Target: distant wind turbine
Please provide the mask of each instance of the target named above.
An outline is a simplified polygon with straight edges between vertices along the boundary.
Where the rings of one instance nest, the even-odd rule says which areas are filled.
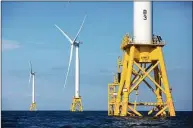
[[[86,20],[86,14],[81,25],[74,39],[73,40],[63,31],[56,25],[55,25],[58,30],[65,36],[70,43],[71,46],[70,55],[68,69],[66,75],[64,86],[64,88],[65,88],[67,81],[68,76],[71,63],[73,52],[74,47],[76,51],[75,66],[75,98],[80,100],[79,91],[79,47],[81,43],[82,45],[82,42],[78,41],[77,40],[78,37],[81,31],[84,24],[85,18]]]
[[[30,67],[30,71],[29,80],[29,85],[32,77],[32,103],[30,107],[30,111],[35,111],[36,109],[35,96],[35,73],[37,72],[33,72],[32,69],[32,65],[31,60],[29,63]]]

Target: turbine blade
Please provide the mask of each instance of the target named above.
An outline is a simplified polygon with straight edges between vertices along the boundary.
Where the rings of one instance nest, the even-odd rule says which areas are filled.
[[[63,29],[60,29],[55,23],[56,28],[58,28],[61,33],[66,37],[71,44],[73,44],[73,42],[70,38],[66,33],[61,30]]]
[[[65,88],[67,80],[67,79],[69,72],[71,62],[73,53],[73,47],[75,46],[71,45],[70,57],[69,62],[68,68],[65,81],[64,88]]]
[[[85,20],[87,16],[86,14],[81,25],[78,32],[73,41],[73,42],[76,41],[77,38],[83,26]]]
[[[32,64],[30,60],[29,64],[30,68],[30,72],[32,73]]]
[[[29,84],[30,86],[31,74],[30,72],[29,79]]]

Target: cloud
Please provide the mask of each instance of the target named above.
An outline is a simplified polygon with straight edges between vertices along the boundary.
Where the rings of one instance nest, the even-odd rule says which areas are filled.
[[[21,44],[19,42],[11,40],[2,40],[2,51],[13,50],[13,49],[17,49],[21,47]]]

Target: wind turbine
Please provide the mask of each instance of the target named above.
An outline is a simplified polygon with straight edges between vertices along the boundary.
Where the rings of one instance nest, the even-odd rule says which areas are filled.
[[[32,65],[30,60],[29,64],[30,66],[30,70],[29,81],[29,85],[32,77],[32,103],[30,107],[30,111],[35,111],[36,109],[35,96],[35,73],[37,73],[32,71]]]
[[[68,40],[69,41],[71,46],[70,55],[68,68],[65,81],[64,85],[64,89],[65,88],[67,81],[68,76],[71,62],[73,53],[73,49],[75,48],[76,55],[75,58],[75,97],[74,95],[72,104],[71,108],[71,111],[77,111],[75,110],[82,111],[82,103],[81,98],[79,94],[79,79],[80,81],[79,76],[79,47],[82,42],[78,41],[77,40],[77,39],[84,24],[85,18],[86,20],[86,14],[81,25],[78,32],[77,33],[74,39],[73,40],[61,29],[56,25],[55,26]]]

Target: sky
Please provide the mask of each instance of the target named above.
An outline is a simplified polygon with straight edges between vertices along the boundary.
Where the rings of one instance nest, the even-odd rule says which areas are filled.
[[[66,38],[58,31],[54,24],[56,24],[72,38],[74,38],[81,24],[85,14],[87,14],[87,18],[78,39],[84,43],[80,45],[79,53],[80,57],[80,94],[82,98],[84,110],[107,110],[107,84],[113,82],[113,74],[117,69],[116,65],[117,57],[122,55],[120,45],[123,37],[126,33],[133,34],[133,2],[42,2],[2,2],[2,110],[28,110],[31,103],[31,85],[28,84],[30,68],[28,63],[31,59],[33,69],[36,73],[35,89],[36,93],[35,95],[38,110],[69,110],[74,94],[74,55],[72,62],[66,88],[63,87],[69,59],[70,49],[70,44]],[[163,50],[170,85],[172,88],[172,93],[176,111],[187,111],[192,110],[192,6],[191,2],[153,2],[153,33],[161,35],[166,44]],[[156,100],[152,96],[151,91],[147,88],[141,86],[142,97],[140,94],[138,99],[145,102]]]

